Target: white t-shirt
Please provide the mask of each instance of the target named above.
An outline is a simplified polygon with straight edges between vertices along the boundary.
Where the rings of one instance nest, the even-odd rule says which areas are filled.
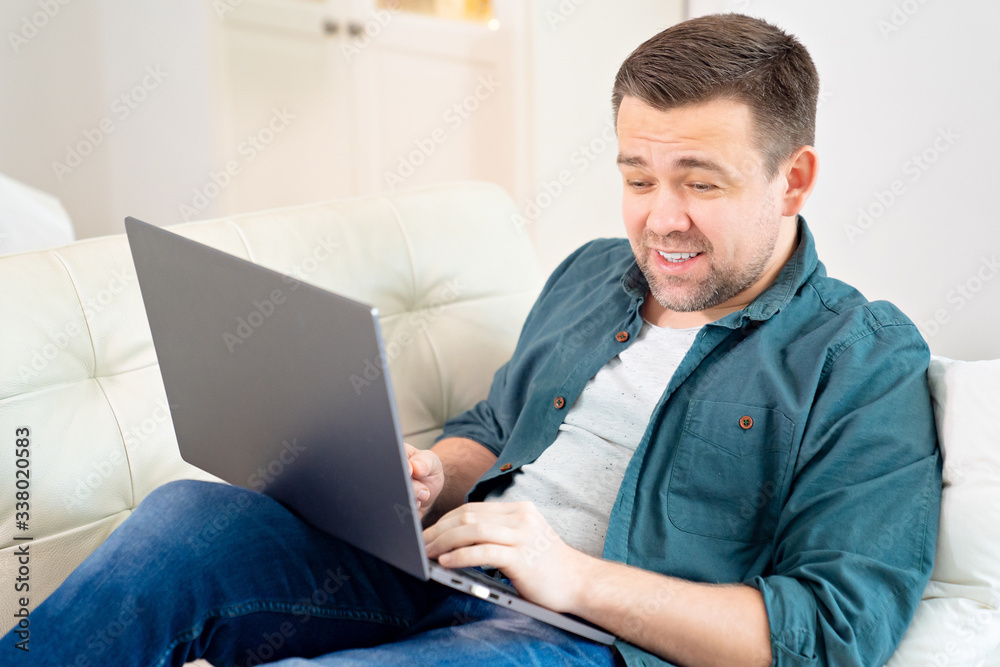
[[[608,362],[587,384],[568,412],[555,440],[538,459],[516,472],[510,485],[487,496],[488,501],[532,501],[563,540],[571,546],[594,556],[601,557],[611,510],[626,468],[645,431],[653,411],[674,372],[693,343],[701,327],[682,329],[661,328],[644,322],[636,339],[628,348]]]

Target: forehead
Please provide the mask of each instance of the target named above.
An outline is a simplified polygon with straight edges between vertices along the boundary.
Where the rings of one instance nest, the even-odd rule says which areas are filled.
[[[704,157],[725,163],[729,168],[744,172],[758,167],[763,159],[753,142],[753,119],[751,110],[746,104],[733,100],[721,99],[693,105],[687,105],[666,111],[658,110],[633,97],[627,96],[622,100],[618,115],[619,163],[634,164],[636,158],[651,166],[667,158],[675,160],[679,157]]]

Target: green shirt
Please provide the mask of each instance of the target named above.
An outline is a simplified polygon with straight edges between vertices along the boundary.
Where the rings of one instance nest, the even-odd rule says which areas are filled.
[[[867,301],[856,289],[826,276],[804,218],[799,219],[799,245],[772,285],[745,308],[706,325],[672,377],[627,468],[611,513],[603,557],[694,582],[745,583],[761,591],[767,608],[775,665],[881,665],[890,657],[905,631],[932,570],[941,490],[940,461],[926,376],[930,352],[914,325],[892,303]],[[488,398],[446,424],[443,436],[462,436],[478,441],[499,457],[468,497],[472,501],[507,483],[520,467],[535,460],[554,440],[561,421],[589,379],[638,335],[647,286],[626,239],[602,239],[586,244],[564,261],[549,278],[525,323],[512,358],[496,372]],[[662,665],[667,663],[621,640],[616,645],[628,665]],[[644,610],[636,609],[630,621],[642,624]],[[671,601],[650,599],[651,608]]]

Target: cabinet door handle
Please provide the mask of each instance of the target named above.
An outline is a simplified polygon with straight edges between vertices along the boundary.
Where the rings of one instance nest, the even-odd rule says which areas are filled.
[[[362,25],[356,22],[348,22],[348,34],[352,37],[358,37],[364,33],[364,29]]]
[[[334,35],[338,33],[340,29],[340,24],[336,21],[332,19],[326,19],[323,23],[322,28],[325,34],[330,35]]]

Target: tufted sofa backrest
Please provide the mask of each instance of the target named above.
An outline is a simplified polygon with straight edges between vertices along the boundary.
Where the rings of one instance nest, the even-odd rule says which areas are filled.
[[[32,609],[158,485],[182,477],[210,478],[180,460],[128,244],[123,235],[81,241],[58,249],[0,257],[0,471],[0,511],[3,575],[13,561],[14,537],[32,537]],[[499,187],[480,183],[456,183],[389,196],[341,200],[174,226],[173,231],[316,285],[378,307],[403,429],[412,444],[429,447],[446,419],[466,409],[485,396],[494,371],[510,356],[522,323],[541,283],[531,240],[517,227],[515,205]],[[8,530],[15,525],[15,431],[29,429],[30,508],[25,530]],[[11,626],[13,595],[0,597],[1,630]]]

